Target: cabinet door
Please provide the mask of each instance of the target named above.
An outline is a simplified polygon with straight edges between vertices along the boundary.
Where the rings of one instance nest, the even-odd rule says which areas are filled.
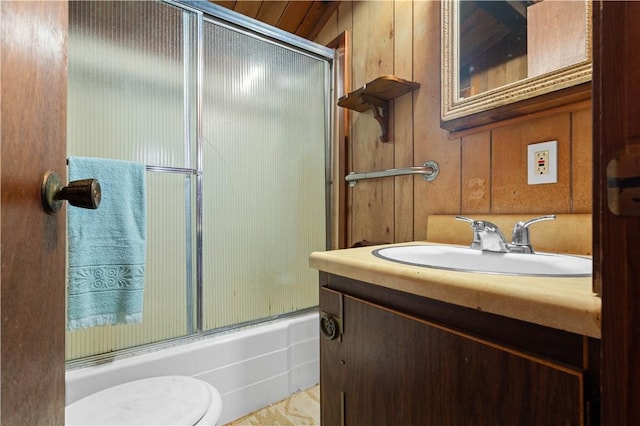
[[[583,373],[579,371],[536,358],[347,296],[343,296],[343,335],[339,350],[333,352],[334,358],[326,358],[327,351],[323,352],[321,383],[323,394],[336,398],[343,392],[341,409],[345,425],[560,425],[583,424]],[[336,367],[344,371],[342,379],[326,383],[327,372]],[[340,424],[340,416],[332,416],[324,425]],[[339,383],[341,388],[333,389]]]

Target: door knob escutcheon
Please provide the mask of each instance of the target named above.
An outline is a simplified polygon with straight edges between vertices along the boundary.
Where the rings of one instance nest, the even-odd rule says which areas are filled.
[[[42,203],[46,212],[52,214],[57,212],[61,209],[63,200],[67,200],[71,205],[82,208],[91,209],[98,209],[101,199],[101,188],[97,179],[84,179],[70,182],[68,186],[63,186],[62,181],[59,175],[52,171],[47,171],[43,177],[41,192]]]

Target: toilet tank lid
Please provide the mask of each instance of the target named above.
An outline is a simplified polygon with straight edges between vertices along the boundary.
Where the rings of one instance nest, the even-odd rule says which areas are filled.
[[[90,395],[69,405],[65,409],[65,425],[195,425],[208,411],[212,402],[212,396],[207,383],[194,378],[182,376],[161,376],[138,380],[111,387]]]

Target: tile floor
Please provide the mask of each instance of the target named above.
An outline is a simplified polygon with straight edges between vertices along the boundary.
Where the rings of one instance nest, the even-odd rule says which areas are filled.
[[[319,384],[313,387],[299,392],[284,400],[271,405],[225,425],[228,426],[270,426],[274,425],[283,426],[288,426],[311,425],[316,426],[320,425],[320,395]]]

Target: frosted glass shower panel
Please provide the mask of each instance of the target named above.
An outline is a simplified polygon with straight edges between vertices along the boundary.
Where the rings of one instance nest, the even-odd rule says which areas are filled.
[[[325,83],[326,63],[295,51],[207,21],[204,28],[203,141],[203,295],[204,305],[203,328],[209,330],[283,314],[317,305],[317,276],[306,264],[311,251],[326,249],[325,198]]]
[[[107,353],[117,350],[170,339],[187,335],[191,332],[193,320],[191,309],[193,281],[190,267],[193,250],[185,234],[193,220],[189,204],[195,189],[194,176],[174,173],[146,172],[147,194],[147,257],[144,296],[143,323],[98,327],[66,333],[66,354],[68,360],[99,354]]]
[[[193,332],[195,327],[193,295],[195,287],[194,245],[195,213],[195,156],[197,73],[197,38],[198,16],[165,3],[144,1],[101,2],[76,1],[69,4],[68,138],[67,155],[110,158],[140,162],[150,167],[146,173],[147,195],[147,258],[143,318],[143,324],[98,327],[66,334],[66,355],[69,360],[101,354],[184,336]]]
[[[103,157],[137,161],[150,165],[188,168],[193,167],[195,152],[195,110],[190,109],[196,97],[197,18],[194,14],[160,2],[142,1],[119,1],[111,2],[77,1],[69,4],[68,135],[68,149],[73,155]]]

